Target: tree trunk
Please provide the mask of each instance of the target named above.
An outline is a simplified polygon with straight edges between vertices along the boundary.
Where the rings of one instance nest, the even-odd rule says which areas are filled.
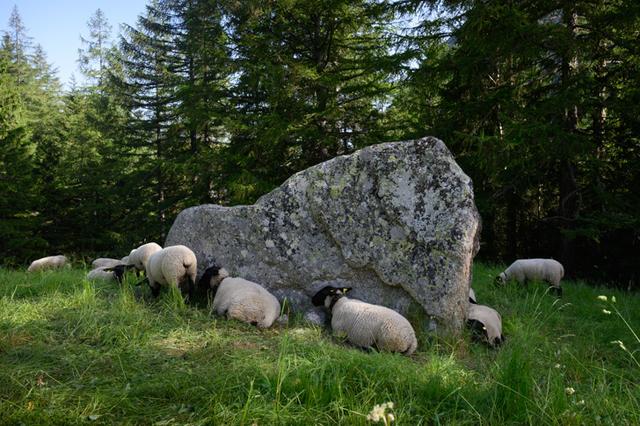
[[[575,221],[579,212],[579,190],[576,177],[577,169],[573,157],[574,148],[570,146],[562,150],[562,155],[559,166],[559,214],[561,218],[561,249],[560,258],[567,271],[574,270],[576,251],[574,238],[570,235],[575,226]],[[577,59],[573,53],[562,58],[562,86],[566,90],[570,83],[574,69],[577,65]],[[576,105],[572,105],[565,108],[564,117],[565,127],[568,135],[576,135],[578,119],[578,110]],[[563,20],[574,41],[575,37],[577,15],[573,4],[568,4],[563,11]],[[570,144],[575,143],[570,140]]]

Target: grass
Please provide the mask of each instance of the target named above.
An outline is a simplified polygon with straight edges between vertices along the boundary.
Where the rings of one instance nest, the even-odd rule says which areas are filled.
[[[339,344],[324,330],[293,319],[287,327],[264,330],[210,316],[206,310],[185,306],[175,294],[165,294],[157,303],[138,297],[139,289],[108,283],[91,284],[84,280],[85,271],[72,269],[38,274],[0,270],[0,424],[137,424],[178,425],[367,424],[366,416],[374,405],[393,400],[395,423],[402,425],[474,424],[616,424],[640,425],[640,370],[628,352],[639,355],[640,344],[618,315],[601,312],[612,304],[596,299],[600,294],[616,297],[615,307],[636,333],[640,330],[640,295],[565,281],[562,300],[545,294],[545,285],[493,287],[492,280],[500,268],[477,264],[474,269],[474,286],[479,302],[496,308],[502,315],[507,343],[497,351],[470,342],[469,337],[419,335],[419,350],[411,358],[385,353],[368,353]],[[615,340],[622,341],[629,352],[622,350]]]

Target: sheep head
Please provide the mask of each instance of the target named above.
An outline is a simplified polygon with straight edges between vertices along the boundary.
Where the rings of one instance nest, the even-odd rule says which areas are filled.
[[[343,296],[353,288],[349,287],[341,287],[325,286],[312,297],[312,302],[314,306],[322,306],[329,307],[329,303],[337,296]]]
[[[211,289],[216,288],[220,284],[223,279],[228,277],[229,275],[226,269],[218,266],[214,264],[206,269],[198,282],[198,287],[202,289]]]

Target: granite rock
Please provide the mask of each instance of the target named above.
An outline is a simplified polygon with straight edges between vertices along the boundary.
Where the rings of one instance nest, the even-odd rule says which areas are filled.
[[[462,327],[466,314],[473,258],[479,247],[480,218],[475,206],[471,179],[462,171],[443,142],[435,138],[428,137],[416,140],[380,144],[362,149],[350,155],[341,156],[296,173],[280,186],[251,205],[230,207],[203,205],[186,209],[179,214],[168,234],[165,246],[183,244],[191,248],[197,256],[199,274],[213,262],[224,267],[232,274],[260,283],[282,301],[285,297],[293,309],[315,319],[324,318],[319,309],[312,306],[310,297],[326,285],[353,287],[350,297],[390,307],[405,315],[426,314],[430,328],[442,325],[454,331]]]

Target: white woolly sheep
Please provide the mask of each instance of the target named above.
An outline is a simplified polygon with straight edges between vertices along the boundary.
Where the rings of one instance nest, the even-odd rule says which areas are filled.
[[[63,255],[58,255],[54,256],[50,256],[38,259],[32,262],[26,271],[31,272],[40,271],[50,269],[61,268],[67,263],[68,259]]]
[[[94,260],[93,260],[91,264],[92,265],[92,269],[96,269],[102,267],[112,267],[123,263],[122,260],[110,258],[98,258]]]
[[[497,347],[504,342],[504,337],[502,333],[502,322],[500,314],[494,309],[483,305],[479,305],[474,302],[470,302],[468,312],[467,324],[472,330],[476,338],[480,338],[493,347]]]
[[[195,254],[188,247],[181,245],[177,245],[164,248],[155,252],[150,256],[146,262],[146,274],[149,281],[149,285],[154,296],[159,296],[160,286],[177,286],[183,294],[187,293],[192,298],[195,287],[195,282],[197,270],[197,260]],[[137,256],[141,249],[140,247],[134,255]]]
[[[560,297],[562,294],[562,290],[560,286],[560,282],[564,275],[564,269],[561,263],[553,259],[520,259],[515,261],[504,271],[496,277],[496,283],[503,284],[515,278],[520,284],[535,280],[546,281],[551,287],[551,291]]]
[[[163,249],[161,246],[154,242],[150,242],[142,245],[136,249],[133,249],[130,253],[128,257],[128,265],[133,265],[137,270],[141,271],[145,271],[147,263],[150,257],[155,253]]]
[[[217,266],[212,266],[206,269],[198,284],[199,289],[211,289],[213,294],[213,310],[216,314],[251,324],[261,328],[269,328],[280,315],[280,303],[273,295],[260,285],[242,278],[230,277],[225,269]]]
[[[114,271],[110,270],[108,266],[102,266],[94,269],[87,273],[86,279],[92,281],[99,280],[110,281],[115,279],[115,275]]]
[[[399,352],[409,356],[417,349],[417,341],[414,330],[407,319],[394,310],[378,305],[371,304],[355,299],[350,299],[344,295],[352,288],[338,288],[327,285],[313,296],[312,301],[315,306],[325,306],[332,315],[331,324],[334,334],[345,335],[347,340],[353,345],[364,348],[374,348],[394,352]]]

